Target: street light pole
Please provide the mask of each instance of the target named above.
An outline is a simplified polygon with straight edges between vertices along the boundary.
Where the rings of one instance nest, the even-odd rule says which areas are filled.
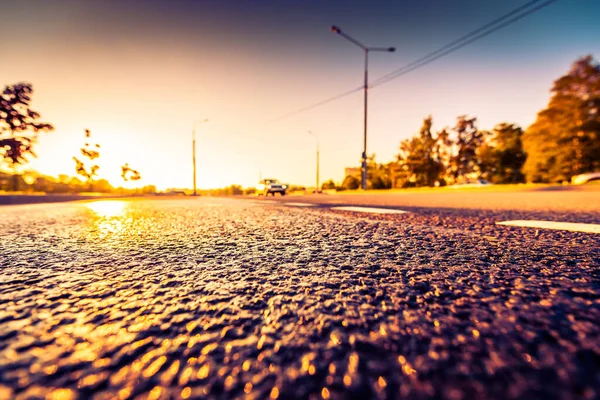
[[[319,186],[320,170],[319,172],[320,166],[320,156],[319,141],[317,135],[313,133],[313,132],[309,130],[308,133],[315,137],[316,143],[316,186],[315,193],[319,193]]]
[[[208,119],[203,119],[205,120],[201,120],[194,122],[193,126],[192,135],[192,150],[193,172],[193,195],[197,197],[197,188],[196,183],[197,181],[196,176],[197,178],[196,157],[196,125],[200,123],[203,123],[208,122]]]
[[[379,47],[370,47],[366,46],[357,40],[348,35],[336,26],[331,26],[331,31],[343,37],[363,50],[365,55],[364,72],[364,126],[363,149],[361,160],[361,185],[363,190],[366,190],[367,186],[367,138],[368,116],[368,62],[369,52],[373,51],[386,52],[394,52],[396,48],[392,47],[387,48]]]

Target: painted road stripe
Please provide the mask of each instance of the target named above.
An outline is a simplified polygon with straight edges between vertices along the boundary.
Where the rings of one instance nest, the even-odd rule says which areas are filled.
[[[332,210],[346,211],[359,212],[369,213],[382,214],[399,214],[408,213],[407,211],[392,209],[380,208],[364,207],[360,207],[345,206],[341,207],[331,207]]]
[[[525,227],[546,229],[563,230],[576,232],[595,233],[600,233],[600,224],[575,223],[547,221],[531,220],[515,220],[511,221],[506,221],[498,222],[495,224],[509,226]]]
[[[289,206],[304,207],[312,207],[316,206],[316,204],[310,203],[292,202],[284,202],[286,203],[281,203]]]

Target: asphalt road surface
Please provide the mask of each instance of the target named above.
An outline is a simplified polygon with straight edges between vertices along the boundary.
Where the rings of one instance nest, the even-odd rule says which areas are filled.
[[[0,399],[149,398],[441,398],[445,399],[574,398],[600,398],[600,238],[599,234],[496,225],[500,221],[523,219],[599,224],[600,213],[593,196],[583,203],[549,200],[525,207],[494,205],[492,200],[467,193],[462,202],[481,206],[423,206],[419,202],[401,205],[401,200],[338,199],[318,196],[273,201],[206,198],[183,200],[122,200],[0,207]],[[384,206],[407,213],[383,214],[336,208],[345,204]]]

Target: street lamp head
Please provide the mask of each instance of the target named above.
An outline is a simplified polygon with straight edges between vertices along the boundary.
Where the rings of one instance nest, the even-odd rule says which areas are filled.
[[[341,34],[341,29],[338,27],[334,25],[333,24],[330,28],[331,31],[338,34]]]
[[[396,48],[394,47],[390,47],[389,49],[388,47],[388,52],[395,52]]]

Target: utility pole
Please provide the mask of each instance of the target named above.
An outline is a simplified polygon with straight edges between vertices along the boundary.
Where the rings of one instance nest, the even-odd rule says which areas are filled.
[[[316,134],[309,130],[308,133],[315,137],[316,143],[316,184],[315,193],[319,193],[320,189],[319,190],[320,173],[319,168],[320,170],[320,151],[319,140]]]
[[[193,196],[197,196],[196,177],[196,142],[195,131],[195,127],[193,128],[192,141],[192,151],[193,171]]]
[[[337,26],[331,26],[331,31],[338,34],[359,47],[364,51],[365,58],[364,67],[364,125],[363,150],[361,158],[361,185],[363,190],[366,190],[367,186],[367,142],[368,112],[368,59],[370,51],[389,52],[394,52],[396,48],[392,47],[387,48],[377,47],[368,47],[345,33]]]
[[[200,123],[203,123],[208,122],[208,119],[198,121],[194,122],[192,132],[192,150],[193,172],[193,196],[197,196],[197,177],[196,154],[196,125]]]

